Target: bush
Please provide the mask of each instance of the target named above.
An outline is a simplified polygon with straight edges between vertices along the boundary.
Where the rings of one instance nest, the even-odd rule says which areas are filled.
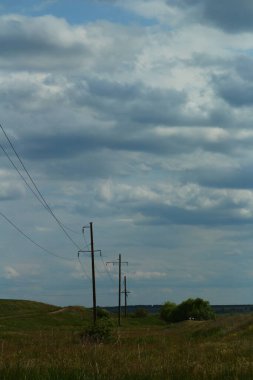
[[[168,322],[170,321],[171,312],[176,308],[176,304],[172,302],[168,301],[164,303],[160,310],[160,318],[165,321]]]
[[[190,319],[199,320],[205,320],[214,319],[215,315],[208,301],[206,301],[200,298],[192,299],[191,298],[185,301],[184,301],[173,309],[170,314],[168,322],[178,322]]]
[[[178,305],[168,301],[164,303],[160,311],[160,316],[164,321],[169,322],[178,322],[190,319],[197,320],[203,320],[214,319],[215,315],[212,309],[209,304],[209,302],[204,300],[200,298],[194,299],[189,299],[185,301]]]
[[[134,312],[133,316],[137,318],[143,318],[148,316],[148,311],[144,308],[139,308]]]
[[[96,325],[91,325],[87,327],[81,335],[81,338],[83,342],[91,342],[100,343],[108,341],[112,339],[113,325],[112,321],[106,318],[103,318],[98,321],[97,321]]]
[[[110,314],[108,310],[107,312],[107,310],[100,307],[97,307],[97,318],[101,319],[102,318],[110,318]]]

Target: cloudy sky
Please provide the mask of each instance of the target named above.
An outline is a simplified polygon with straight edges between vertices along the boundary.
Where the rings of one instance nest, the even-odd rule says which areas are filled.
[[[214,304],[232,304],[252,303],[253,269],[253,128],[253,4],[251,0],[106,0],[1,0],[0,8],[0,122],[22,161],[59,222],[49,212],[31,182],[1,129],[0,204],[1,252],[0,278],[1,298],[25,298],[62,305],[77,304],[92,306],[89,253],[82,253],[78,262],[77,249],[89,250],[89,230],[85,229],[85,241],[81,229],[93,221],[95,248],[102,250],[102,259],[96,254],[98,305],[113,305],[117,303],[117,266],[108,265],[106,272],[104,262],[117,260],[119,252],[129,265],[122,268],[127,277],[130,304],[157,304],[168,300],[179,302],[189,297],[202,297]]]

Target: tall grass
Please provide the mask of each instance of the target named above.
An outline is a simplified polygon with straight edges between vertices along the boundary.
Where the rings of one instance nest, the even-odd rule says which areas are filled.
[[[99,344],[80,341],[78,332],[82,331],[82,325],[86,322],[78,315],[74,316],[70,313],[71,325],[67,316],[62,314],[56,315],[52,314],[46,316],[41,330],[41,319],[37,320],[37,328],[35,328],[36,320],[31,326],[31,330],[27,328],[23,330],[21,325],[15,328],[5,327],[4,331],[0,331],[0,379],[35,380],[45,380],[49,379],[70,380],[167,380],[253,380],[253,365],[252,361],[253,353],[252,339],[253,335],[253,317],[249,315],[220,318],[215,321],[206,322],[189,321],[169,326],[153,323],[149,326],[139,321],[139,325],[131,326],[131,320],[122,322],[126,325],[114,331],[114,340],[104,344]],[[46,326],[46,318],[49,318]]]

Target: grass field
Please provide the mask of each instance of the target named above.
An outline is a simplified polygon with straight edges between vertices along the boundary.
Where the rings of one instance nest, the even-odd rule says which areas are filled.
[[[123,326],[119,329],[115,327],[113,340],[107,343],[99,344],[81,341],[79,334],[91,322],[91,312],[81,307],[71,307],[62,309],[44,304],[26,301],[11,301],[5,300],[0,302],[0,379],[32,380],[57,379],[62,380],[89,379],[106,380],[165,380],[234,379],[253,380],[253,316],[249,314],[219,317],[214,321],[188,321],[169,326],[161,322],[158,317],[134,318],[130,317],[126,320],[122,319]]]

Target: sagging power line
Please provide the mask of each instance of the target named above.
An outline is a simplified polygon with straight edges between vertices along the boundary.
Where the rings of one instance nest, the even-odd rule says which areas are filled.
[[[43,195],[36,184],[25,165],[22,160],[19,154],[15,148],[12,142],[1,124],[0,123],[0,127],[12,150],[17,158],[32,184],[34,188],[35,189],[33,189],[24,177],[2,145],[0,143],[0,146],[2,150],[15,169],[21,177],[22,179],[37,199],[50,214],[54,219],[57,223],[65,235],[72,243],[76,248],[80,249],[79,245],[75,242],[66,230],[66,228],[64,225],[55,214],[51,208]]]
[[[26,185],[43,207],[47,210],[57,223],[65,235],[72,243],[78,250],[78,259],[81,266],[86,276],[92,280],[92,284],[93,292],[93,315],[94,323],[96,323],[96,291],[95,274],[94,251],[95,253],[93,242],[93,228],[91,222],[89,227],[90,229],[91,241],[90,246],[85,239],[85,242],[88,249],[87,251],[82,251],[79,246],[72,238],[66,230],[67,229],[76,234],[76,232],[64,225],[60,220],[55,214],[51,208],[43,195],[39,189],[31,175],[23,162],[19,154],[15,148],[13,143],[1,124],[0,123],[0,127],[7,141],[19,162],[22,168],[30,180],[31,184],[27,180],[6,150],[0,142],[0,147],[5,155]],[[69,258],[58,255],[39,244],[23,231],[13,222],[4,214],[0,211],[0,215],[14,228],[22,235],[32,243],[42,250],[51,255],[64,260],[70,261],[74,260]],[[90,277],[86,271],[82,266],[79,256],[80,252],[90,252],[92,260],[92,279]],[[121,293],[121,255],[119,255],[119,261],[117,262],[119,265],[119,324],[120,326]],[[113,279],[105,264],[100,250],[99,250],[101,259],[104,266],[106,272],[111,281],[114,283]],[[125,296],[128,293],[125,286]],[[126,306],[126,300],[125,303]]]
[[[54,253],[51,251],[47,249],[40,244],[38,243],[29,236],[22,230],[12,221],[2,212],[0,210],[0,215],[14,228],[24,237],[28,240],[33,244],[50,255],[63,259],[63,260],[72,261],[75,259],[73,257],[72,259],[64,257]]]
[[[113,284],[114,286],[115,284],[115,282],[107,267],[105,262],[104,261],[102,253],[101,252],[100,258],[102,262],[105,269],[105,271],[107,274],[109,278]]]

